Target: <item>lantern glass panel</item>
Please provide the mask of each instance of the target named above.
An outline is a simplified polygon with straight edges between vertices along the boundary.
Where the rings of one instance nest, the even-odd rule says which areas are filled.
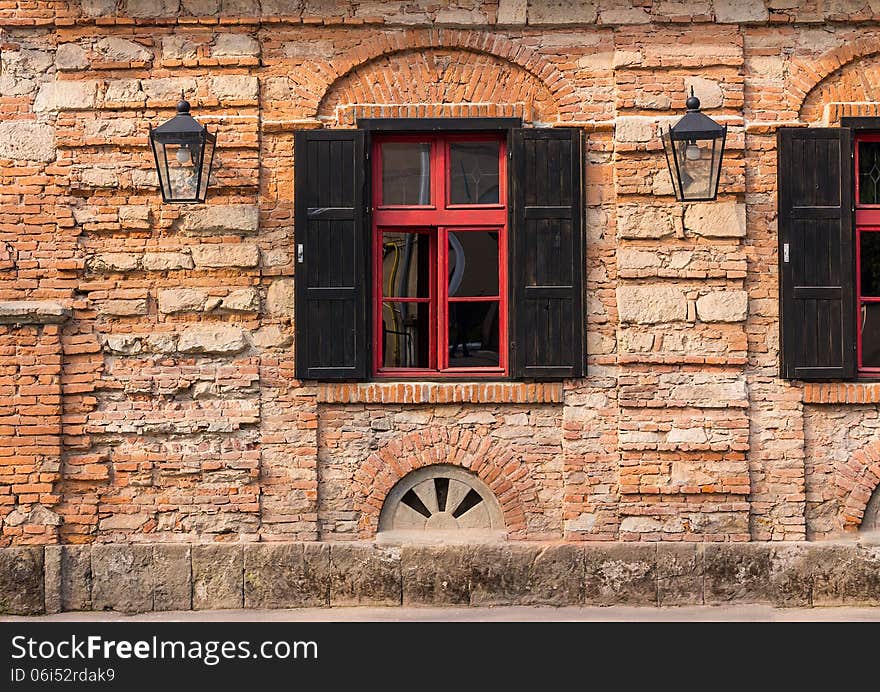
[[[155,142],[156,158],[162,191],[166,201],[197,201],[199,189],[199,173],[202,167],[201,147],[201,137],[197,135],[186,137],[160,138]]]
[[[204,201],[206,197],[207,189],[212,168],[215,144],[215,137],[209,134],[205,139],[201,147],[200,175],[199,182],[199,200]]]

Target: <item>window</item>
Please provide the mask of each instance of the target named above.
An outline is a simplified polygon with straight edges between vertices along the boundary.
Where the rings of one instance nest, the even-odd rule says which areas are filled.
[[[499,135],[449,135],[377,136],[373,143],[373,180],[378,181],[373,190],[373,274],[375,281],[373,296],[374,373],[380,377],[488,375],[504,375],[507,370],[507,303],[506,264],[507,252],[506,153],[505,140]]]
[[[859,373],[876,376],[880,373],[880,135],[876,134],[857,135],[854,156],[855,160],[856,212],[856,269],[857,319],[857,364]]]
[[[584,157],[581,130],[574,128],[521,128],[516,120],[454,119],[427,120],[387,119],[359,121],[359,129],[299,131],[295,145],[295,312],[297,377],[309,380],[359,380],[399,378],[516,379],[556,379],[581,376],[585,368],[585,328],[583,292],[584,247],[582,169]]]

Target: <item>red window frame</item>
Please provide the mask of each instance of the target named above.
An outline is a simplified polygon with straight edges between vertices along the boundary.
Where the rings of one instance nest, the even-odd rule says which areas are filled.
[[[864,304],[873,303],[880,303],[880,296],[866,296],[862,295],[861,274],[861,242],[863,234],[868,233],[880,232],[880,204],[863,204],[859,202],[861,196],[860,191],[859,160],[860,144],[864,142],[880,142],[880,133],[859,134],[855,139],[854,146],[854,171],[856,231],[856,265],[855,269],[856,277],[857,369],[859,373],[875,376],[880,372],[880,366],[863,366],[862,330],[862,310]]]
[[[373,374],[380,378],[421,378],[502,377],[508,375],[507,272],[508,222],[507,199],[507,157],[506,140],[503,135],[491,133],[443,134],[395,134],[375,137],[371,146],[373,269]],[[448,235],[449,231],[458,232],[481,231],[499,232],[498,273],[499,290],[497,296],[448,296]],[[498,367],[449,367],[448,336],[449,304],[457,302],[493,302],[498,304],[499,362]],[[429,233],[432,239],[430,245],[431,269],[429,298],[405,298],[385,296],[383,286],[383,232],[403,231]],[[450,148],[453,143],[470,141],[499,143],[499,202],[491,204],[454,205],[449,202]],[[384,345],[382,323],[383,306],[385,302],[429,302],[429,368],[390,368],[382,366]],[[382,166],[381,145],[399,142],[430,143],[430,200],[428,205],[406,205],[394,206],[382,204]]]

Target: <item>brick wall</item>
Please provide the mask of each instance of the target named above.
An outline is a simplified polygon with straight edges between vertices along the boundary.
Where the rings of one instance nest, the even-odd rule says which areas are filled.
[[[371,536],[383,495],[400,475],[386,457],[406,449],[409,469],[436,458],[467,459],[469,469],[492,468],[512,537],[578,540],[794,540],[856,529],[875,484],[873,389],[818,393],[778,380],[775,128],[780,124],[835,124],[842,115],[876,113],[879,15],[860,2],[791,3],[732,0],[598,2],[519,0],[391,3],[254,0],[109,0],[10,2],[0,10],[0,301],[56,301],[73,313],[63,325],[23,322],[0,327],[0,382],[11,398],[0,415],[2,537],[5,542],[344,540]],[[356,117],[515,116],[534,126],[579,126],[587,132],[587,259],[589,376],[549,387],[518,384],[331,387],[296,381],[293,364],[293,137],[300,128],[351,126]],[[219,142],[208,206],[161,206],[146,138],[147,127],[169,118],[182,88]],[[731,128],[718,203],[682,206],[674,201],[657,134],[680,113],[692,86],[709,114]]]

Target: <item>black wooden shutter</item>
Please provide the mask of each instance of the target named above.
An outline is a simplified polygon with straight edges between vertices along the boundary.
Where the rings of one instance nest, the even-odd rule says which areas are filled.
[[[852,167],[851,132],[848,128],[781,128],[778,132],[778,217],[780,296],[780,352],[782,377],[806,380],[853,377],[855,370],[855,336]]]
[[[367,300],[368,244],[365,240],[364,177],[364,133],[357,130],[316,130],[297,133],[295,144],[295,240],[297,257],[295,267],[296,309],[296,354],[297,376],[304,380],[365,379],[368,371],[369,351],[368,311]]]
[[[510,295],[511,371],[517,378],[552,379],[582,376],[585,370],[585,339],[583,297],[584,237],[582,219],[582,135],[578,128],[555,128],[551,129],[517,129],[511,131],[511,222]]]

